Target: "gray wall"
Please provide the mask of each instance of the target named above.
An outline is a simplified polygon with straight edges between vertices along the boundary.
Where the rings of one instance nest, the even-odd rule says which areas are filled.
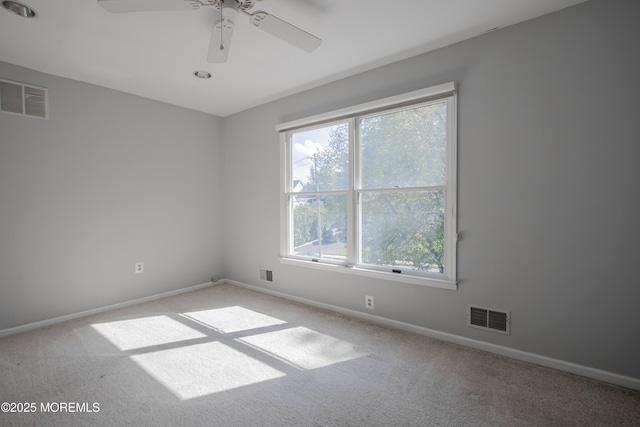
[[[640,173],[639,109],[640,89],[638,52],[640,4],[634,0],[594,0],[568,9],[311,90],[225,118],[224,123],[225,194],[224,264],[228,278],[292,295],[364,312],[364,295],[375,296],[375,315],[633,377],[640,378],[640,309],[640,289],[636,269],[640,231],[638,217]],[[279,262],[279,140],[275,124],[449,81],[459,83],[459,200],[458,291],[451,291],[285,265]],[[466,327],[466,308],[469,303],[513,311],[510,337]],[[274,267],[275,283],[266,285],[258,280],[258,267]]]
[[[0,77],[49,88],[50,121],[0,113],[0,330],[208,282],[213,274],[222,275],[221,238],[221,119],[208,115],[98,87],[40,73],[0,62]],[[134,275],[134,262],[145,262],[145,274]]]

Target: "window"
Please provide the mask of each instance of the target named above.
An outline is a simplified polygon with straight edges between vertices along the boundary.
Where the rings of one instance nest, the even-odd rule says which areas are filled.
[[[455,84],[449,83],[439,86],[276,126],[281,133],[283,169],[282,216],[282,257],[284,262],[294,262],[322,268],[340,268],[344,271],[454,289],[456,277],[456,105]]]

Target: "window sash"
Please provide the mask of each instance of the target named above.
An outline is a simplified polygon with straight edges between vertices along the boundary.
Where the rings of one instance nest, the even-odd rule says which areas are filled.
[[[365,260],[364,251],[371,250],[376,248],[375,242],[382,243],[382,247],[386,247],[388,242],[382,238],[377,238],[365,235],[370,216],[376,214],[382,217],[373,222],[373,226],[378,227],[382,230],[386,230],[390,220],[392,222],[399,216],[404,216],[413,212],[417,212],[417,218],[421,223],[409,223],[404,230],[410,230],[418,228],[417,232],[423,235],[421,242],[429,243],[428,237],[433,237],[434,225],[430,224],[429,217],[435,215],[443,215],[443,231],[447,225],[444,212],[439,213],[438,205],[430,205],[425,197],[424,202],[416,206],[415,200],[403,200],[410,203],[411,209],[406,212],[398,212],[393,216],[380,212],[372,211],[364,212],[367,196],[373,197],[378,196],[382,197],[391,196],[392,200],[388,200],[390,208],[396,209],[398,206],[394,204],[393,197],[409,198],[413,194],[426,196],[430,194],[438,193],[442,195],[442,208],[446,209],[446,186],[428,187],[400,189],[396,188],[380,190],[368,190],[358,191],[358,210],[357,219],[359,223],[357,228],[358,236],[358,254],[355,266],[362,268],[367,268],[399,274],[407,274],[419,276],[439,278],[443,277],[443,272],[433,272],[434,268],[444,265],[446,273],[448,268],[443,259],[438,263],[428,263],[422,268],[405,263],[408,258],[400,258],[387,263],[382,262],[376,263]],[[410,237],[412,233],[408,233],[398,243],[395,249],[401,251],[406,250],[409,245],[418,243]],[[367,244],[364,240],[366,236],[371,243]],[[428,210],[414,211],[421,207]],[[448,244],[444,242],[445,252]]]
[[[344,212],[345,230],[347,216],[346,207],[347,191],[330,191],[314,193],[294,193],[289,196],[289,206],[291,213],[290,221],[293,229],[290,235],[289,255],[302,259],[310,259],[316,262],[328,262],[334,264],[346,265],[347,254],[339,255],[343,252],[342,241],[346,238],[341,233],[334,236],[325,235],[325,230],[332,231],[336,225],[333,219],[343,219],[330,215],[332,211],[323,212],[322,208],[328,197],[344,198],[345,208]],[[302,231],[309,231],[308,238],[296,243],[296,218],[294,211],[296,205],[300,206],[304,203],[297,204],[296,199],[308,200],[304,204],[309,207],[314,222],[305,223],[301,217]],[[330,220],[332,227],[323,227],[323,223],[328,225]],[[336,241],[327,241],[334,237]],[[303,228],[306,224],[310,229]]]

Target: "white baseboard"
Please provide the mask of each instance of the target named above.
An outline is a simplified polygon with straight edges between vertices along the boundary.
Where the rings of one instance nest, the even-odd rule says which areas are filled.
[[[108,311],[155,300],[193,291],[221,283],[222,281],[216,282],[209,282],[180,289],[133,300],[92,309],[41,321],[35,322],[11,328],[0,330],[0,337],[6,336],[29,331],[56,324]]]
[[[309,305],[325,309],[349,316],[369,321],[378,324],[416,333],[433,338],[485,351],[518,360],[542,366],[635,390],[640,390],[640,379],[633,378],[598,369],[515,349],[438,331],[374,315],[294,296],[264,288],[224,278],[222,282]]]

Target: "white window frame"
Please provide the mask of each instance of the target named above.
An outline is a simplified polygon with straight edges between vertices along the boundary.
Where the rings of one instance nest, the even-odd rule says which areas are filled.
[[[305,118],[280,124],[275,127],[280,134],[281,176],[281,263],[290,264],[365,276],[394,281],[455,290],[457,286],[456,272],[457,232],[457,95],[455,82],[449,82],[444,84]],[[356,200],[359,189],[355,182],[356,169],[359,165],[357,157],[356,119],[364,116],[384,113],[435,100],[447,100],[447,147],[445,217],[445,273],[437,275],[405,270],[401,274],[385,271],[375,266],[356,265],[358,233],[357,225]],[[350,174],[347,201],[347,223],[349,231],[347,242],[347,262],[340,263],[315,260],[290,254],[291,243],[289,239],[293,232],[289,199],[291,176],[290,132],[328,126],[332,123],[350,121]]]

